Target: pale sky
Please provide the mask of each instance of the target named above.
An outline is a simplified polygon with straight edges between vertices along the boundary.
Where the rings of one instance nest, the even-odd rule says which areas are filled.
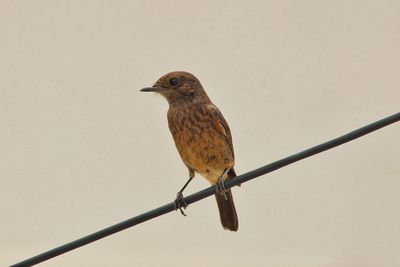
[[[236,156],[235,170],[240,174],[333,138],[400,111],[400,2],[396,1],[138,1],[4,1],[0,2],[0,93],[0,216],[0,266],[10,265],[172,201],[188,177],[187,169],[180,160],[167,126],[167,102],[161,97],[138,92],[141,88],[152,85],[162,74],[177,70],[189,71],[199,79],[213,102],[220,108],[231,128]],[[186,218],[174,212],[44,262],[41,266],[211,266],[337,267],[400,266],[400,124],[394,124],[357,140],[256,179],[233,189],[240,229],[236,234],[222,229],[214,197],[189,205]],[[190,194],[209,186],[198,174],[185,193]]]

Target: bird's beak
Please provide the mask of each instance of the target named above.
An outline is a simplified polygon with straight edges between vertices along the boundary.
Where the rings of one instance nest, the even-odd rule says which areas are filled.
[[[161,90],[160,88],[154,87],[146,87],[140,90],[142,92],[160,92]]]

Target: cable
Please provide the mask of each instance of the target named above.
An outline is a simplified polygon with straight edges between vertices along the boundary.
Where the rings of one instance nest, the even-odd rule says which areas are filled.
[[[345,143],[372,132],[400,120],[400,112],[399,112],[339,137],[279,160],[254,170],[230,179],[225,182],[225,187],[228,188],[244,183],[250,180],[281,168],[288,165]],[[63,245],[50,250],[20,262],[10,266],[12,267],[31,266],[40,263],[57,256],[121,231],[133,226],[175,210],[175,204],[173,202],[121,222]],[[186,203],[190,204],[215,194],[215,186],[212,186],[184,198]]]

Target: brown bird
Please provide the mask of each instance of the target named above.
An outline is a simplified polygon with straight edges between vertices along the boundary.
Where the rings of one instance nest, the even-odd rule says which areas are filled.
[[[177,149],[184,163],[187,167],[189,171],[189,179],[183,187],[178,193],[175,201],[177,209],[180,209],[182,214],[185,215],[181,209],[187,206],[184,202],[182,192],[194,177],[196,172],[207,179],[213,185],[218,185],[215,196],[218,204],[221,222],[224,228],[233,231],[238,231],[238,220],[232,196],[231,190],[224,187],[223,181],[236,176],[234,169],[234,152],[230,128],[220,111],[211,101],[202,86],[199,80],[190,73],[178,71],[169,73],[163,76],[151,87],[144,88],[140,91],[147,92],[156,92],[164,96],[167,100],[169,104],[168,116],[168,124]]]

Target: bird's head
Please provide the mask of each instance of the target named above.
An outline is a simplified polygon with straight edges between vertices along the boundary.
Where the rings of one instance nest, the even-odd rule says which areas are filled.
[[[187,72],[179,71],[174,71],[176,72],[171,72],[161,77],[157,81],[152,87],[147,87],[140,90],[143,92],[155,92],[160,94],[164,96],[170,104],[185,102],[198,102],[202,100],[209,101],[209,99],[202,86],[199,80],[193,75]]]

